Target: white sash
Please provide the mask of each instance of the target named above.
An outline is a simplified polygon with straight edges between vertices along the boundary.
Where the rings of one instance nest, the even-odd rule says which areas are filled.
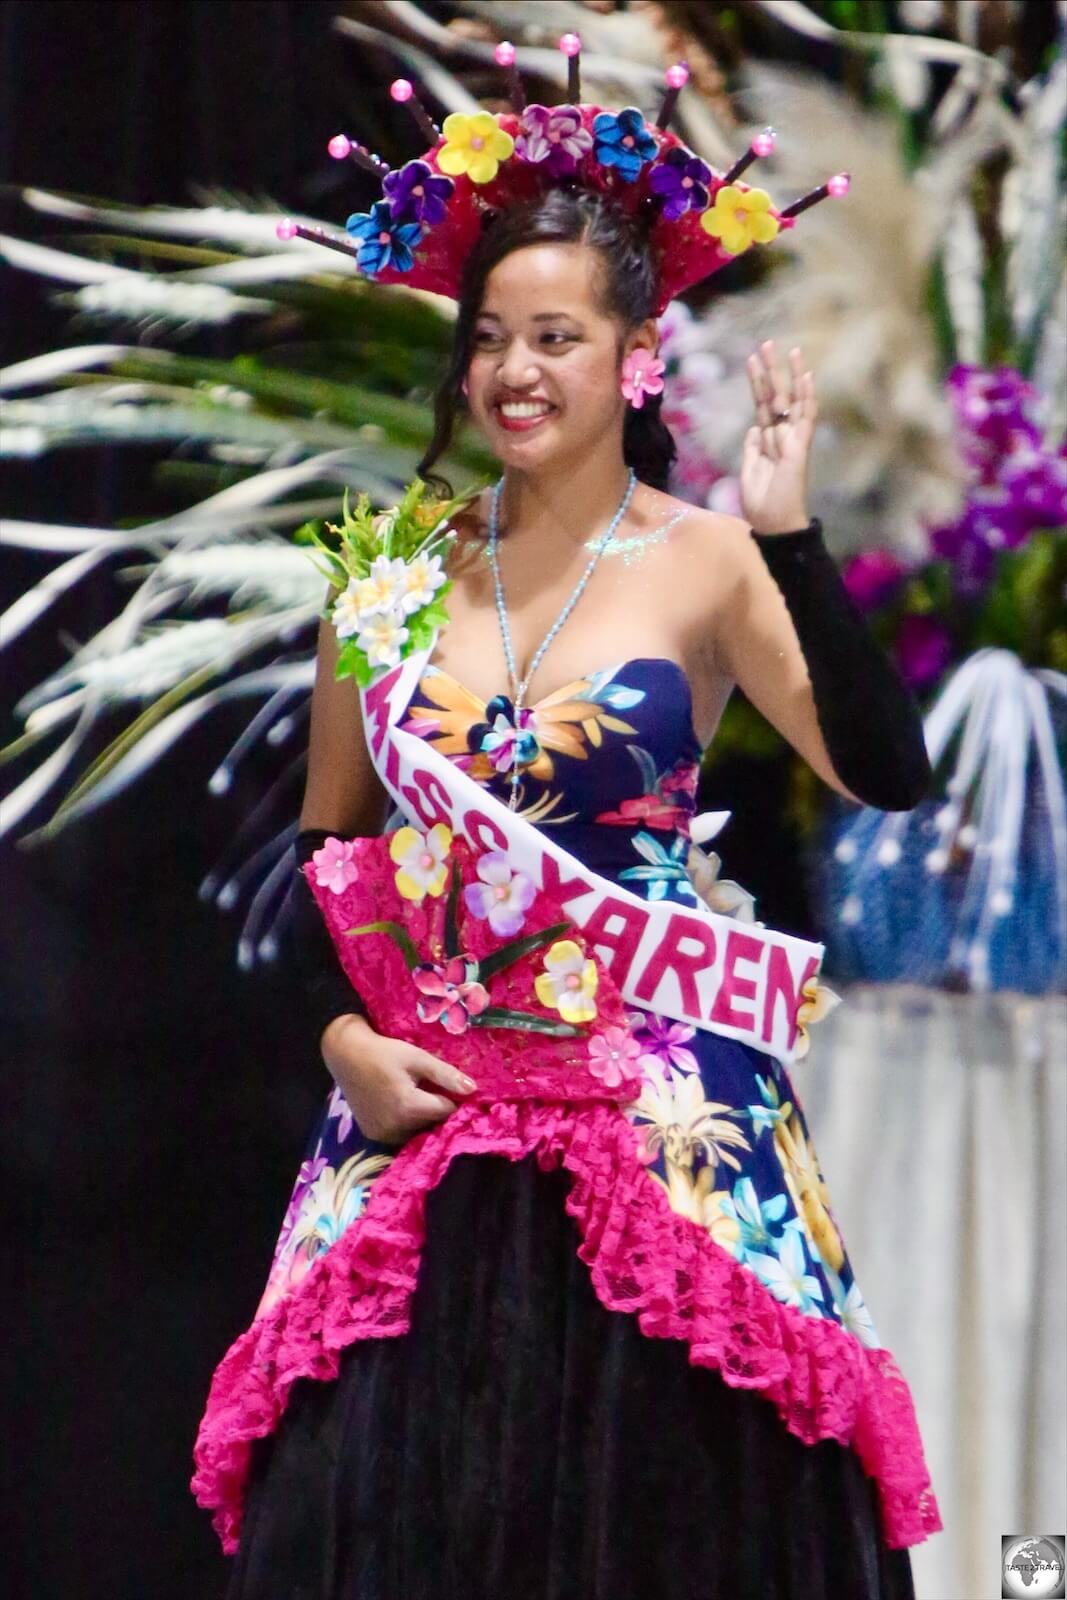
[[[429,743],[398,726],[434,649],[433,641],[360,692],[370,755],[384,786],[412,825],[422,830],[442,822],[480,851],[503,850],[512,865],[553,897],[605,963],[625,1002],[745,1042],[786,1062],[792,1059],[803,986],[819,971],[825,947],[760,925],[740,924],[703,906],[692,910],[676,902],[644,900],[595,873],[486,790]]]

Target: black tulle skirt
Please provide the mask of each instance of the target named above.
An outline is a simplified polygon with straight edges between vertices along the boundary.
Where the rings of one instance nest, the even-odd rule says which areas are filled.
[[[682,1343],[644,1337],[633,1317],[602,1308],[577,1253],[578,1231],[563,1207],[569,1177],[540,1171],[534,1160],[460,1156],[427,1201],[427,1233],[408,1335],[356,1343],[346,1352],[336,1382],[297,1381],[277,1434],[256,1444],[246,1515],[227,1600],[911,1600],[909,1554],[883,1547],[873,1488],[852,1451],[830,1440],[809,1447],[787,1433],[771,1403],[756,1393],[728,1388],[715,1371],[691,1366]]]

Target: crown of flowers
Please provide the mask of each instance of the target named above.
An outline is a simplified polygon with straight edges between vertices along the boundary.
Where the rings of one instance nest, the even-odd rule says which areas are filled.
[[[390,86],[393,100],[407,105],[431,147],[396,170],[343,133],[330,140],[327,150],[336,159],[350,159],[382,178],[383,195],[369,210],[348,217],[345,238],[285,218],[276,229],[281,239],[304,238],[350,255],[361,273],[386,283],[402,282],[458,299],[463,265],[481,234],[485,213],[505,210],[561,184],[612,196],[627,214],[651,213],[651,244],[659,264],[658,315],[676,295],[722,268],[752,245],[770,242],[805,210],[825,198],[847,194],[849,175],[842,172],[779,211],[765,190],[737,181],[753,161],[774,151],[774,129],[764,129],[726,173],[717,173],[669,131],[669,121],[689,70],[681,62],[665,72],[665,93],[654,124],[633,106],[615,112],[580,102],[580,38],[569,32],[558,44],[568,61],[568,103],[552,107],[526,103],[512,43],[501,42],[494,58],[509,74],[512,113],[451,113],[439,130],[420,103],[409,80],[399,78]]]

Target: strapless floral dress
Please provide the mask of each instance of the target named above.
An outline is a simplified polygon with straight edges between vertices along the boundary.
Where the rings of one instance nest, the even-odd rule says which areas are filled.
[[[366,1138],[335,1088],[308,1142],[256,1319],[219,1366],[197,1447],[196,1489],[234,1558],[230,1600],[837,1600],[912,1595],[908,1549],[940,1526],[907,1387],[878,1336],[851,1267],[796,1092],[782,1063],[748,1044],[646,1012],[628,1018],[640,1051],[640,1073],[627,1104],[520,1092],[488,1105],[461,1104],[443,1124],[396,1148]],[[535,704],[539,756],[523,775],[522,813],[597,873],[651,900],[696,903],[686,865],[700,758],[687,677],[673,661],[640,658],[593,672]],[[403,724],[504,800],[509,787],[485,749],[497,713],[442,670],[426,669]]]

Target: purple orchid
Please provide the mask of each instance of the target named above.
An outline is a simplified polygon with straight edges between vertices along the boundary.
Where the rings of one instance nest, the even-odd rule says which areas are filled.
[[[677,220],[689,210],[703,210],[709,203],[710,168],[704,162],[684,148],[672,146],[652,168],[649,175],[649,187],[663,198],[663,216],[672,221]]]
[[[937,618],[929,615],[910,615],[903,618],[894,643],[894,651],[898,667],[905,680],[914,691],[923,690],[938,679],[948,664],[952,653],[951,641],[948,631]]]
[[[953,522],[933,529],[930,536],[932,549],[936,555],[952,562],[958,589],[963,595],[974,595],[983,588],[991,576],[999,551],[1019,548],[1042,519],[1028,516],[1025,508],[1005,490],[977,488],[971,493],[960,517]]]
[[[1005,367],[989,370],[966,364],[957,364],[948,375],[947,386],[961,432],[961,443],[967,462],[981,470],[984,482],[994,481],[1001,458],[1027,446],[1040,448],[1042,432],[1030,414],[1037,398],[1035,389],[1015,369]]]
[[[593,136],[583,125],[580,111],[576,107],[563,105],[549,108],[538,104],[530,104],[524,110],[515,144],[516,154],[527,163],[541,165],[549,175],[558,176],[574,172],[579,162],[593,147]]]
[[[877,548],[859,553],[849,561],[842,574],[846,589],[862,611],[867,612],[877,608],[899,584],[908,571],[907,567],[889,550]]]
[[[416,159],[408,162],[401,168],[388,172],[383,179],[383,192],[394,222],[416,222],[423,228],[435,226],[444,220],[448,201],[454,192],[455,186],[451,178],[437,173],[424,161]]]
[[[1013,368],[986,369],[961,363],[950,372],[946,387],[955,412],[960,450],[970,470],[971,484],[962,511],[954,521],[934,527],[929,534],[933,554],[952,563],[957,590],[966,597],[978,594],[990,582],[999,552],[1019,548],[1037,529],[1061,526],[1067,518],[1067,464],[1062,455],[1045,448],[1035,412],[1037,396],[1034,387]]]

